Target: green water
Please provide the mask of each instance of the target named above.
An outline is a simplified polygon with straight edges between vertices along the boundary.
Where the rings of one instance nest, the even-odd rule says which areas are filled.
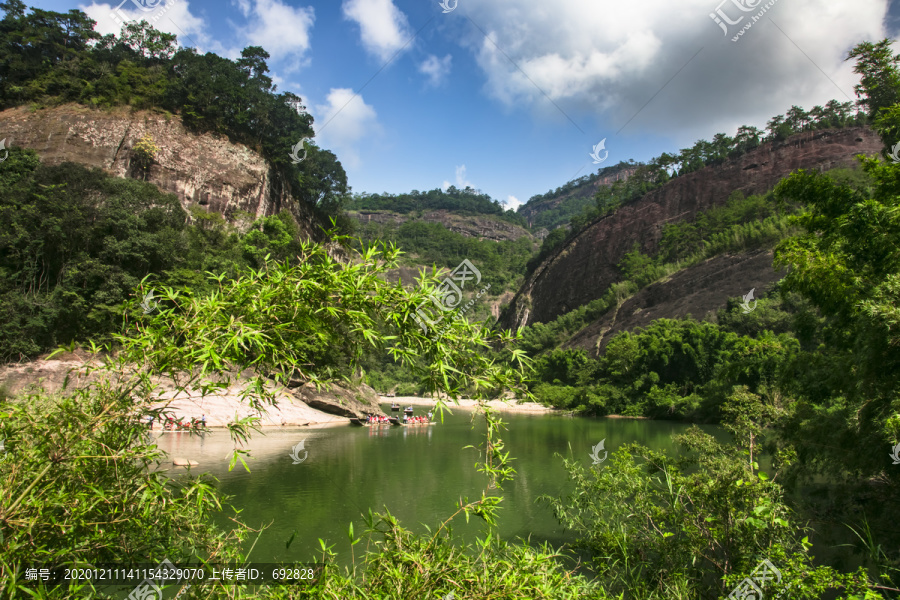
[[[462,448],[483,443],[485,422],[480,417],[472,424],[472,412],[459,409],[434,426],[361,428],[349,426],[267,430],[251,439],[250,474],[239,465],[229,473],[228,458],[232,445],[225,431],[216,431],[203,437],[180,434],[161,435],[156,443],[174,457],[186,457],[201,463],[193,472],[208,472],[219,479],[221,492],[233,496],[232,505],[242,510],[241,519],[254,528],[269,524],[251,553],[251,560],[262,562],[308,561],[314,558],[320,537],[334,544],[341,564],[351,561],[347,530],[351,521],[358,536],[364,528],[361,512],[390,510],[405,528],[424,533],[423,523],[435,528],[455,511],[460,498],[478,499],[487,488],[488,478],[474,470],[478,451]],[[503,435],[518,474],[513,482],[504,485],[499,534],[507,540],[530,536],[533,542],[548,541],[557,546],[571,540],[554,519],[546,504],[534,502],[542,494],[560,495],[569,489],[561,458],[553,454],[569,455],[570,451],[588,467],[593,462],[589,455],[593,446],[603,440],[610,455],[622,444],[637,442],[654,449],[673,449],[672,435],[684,431],[689,425],[643,420],[575,418],[556,415],[530,415],[502,413],[508,429]],[[454,534],[470,541],[482,533],[482,522],[475,517],[467,526],[461,515],[454,522]],[[290,449],[303,440],[306,456],[300,464],[294,464]],[[719,433],[716,427],[704,427],[709,433]],[[297,532],[289,550],[285,543]],[[220,521],[224,527],[230,522],[223,517]],[[355,546],[358,553],[365,544]]]

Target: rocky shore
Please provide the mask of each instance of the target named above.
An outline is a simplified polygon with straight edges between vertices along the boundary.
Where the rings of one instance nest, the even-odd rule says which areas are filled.
[[[294,427],[298,426],[323,427],[349,424],[349,418],[381,412],[378,395],[368,386],[349,387],[334,385],[317,391],[313,385],[294,382],[287,387],[271,385],[277,405],[266,407],[265,413],[259,414],[240,399],[244,388],[240,376],[236,376],[228,387],[221,391],[203,396],[198,393],[176,393],[172,381],[159,377],[153,379],[160,387],[160,401],[153,404],[153,408],[167,407],[173,418],[188,421],[192,418],[200,419],[205,416],[207,427],[226,427],[228,423],[252,415],[260,417],[260,425],[264,427]],[[52,393],[59,392],[68,376],[70,387],[89,384],[97,379],[99,371],[85,376],[84,371],[87,366],[95,364],[96,358],[83,351],[61,353],[50,360],[43,359],[0,366],[0,384],[12,398],[35,386]]]

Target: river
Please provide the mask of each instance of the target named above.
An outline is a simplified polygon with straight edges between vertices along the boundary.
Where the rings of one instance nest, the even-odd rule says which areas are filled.
[[[464,446],[479,446],[484,441],[484,420],[469,410],[457,409],[436,425],[404,427],[351,427],[271,429],[255,434],[249,445],[252,457],[249,473],[239,464],[229,473],[228,460],[233,445],[224,429],[199,436],[184,434],[158,434],[157,444],[172,457],[185,457],[199,462],[193,473],[206,472],[218,478],[220,491],[233,497],[230,504],[242,510],[241,519],[253,528],[270,525],[257,542],[249,559],[259,562],[300,562],[313,560],[320,537],[336,547],[339,564],[350,564],[348,526],[352,521],[357,536],[365,529],[361,513],[389,510],[408,529],[424,533],[424,523],[435,529],[457,509],[459,498],[478,499],[487,488],[488,479],[473,468],[480,455]],[[546,504],[534,502],[542,494],[560,495],[570,488],[560,458],[554,454],[572,455],[589,467],[591,448],[603,440],[610,455],[622,444],[637,442],[658,450],[673,448],[672,435],[686,430],[689,425],[662,421],[568,417],[555,414],[525,414],[504,411],[506,449],[511,452],[518,475],[504,486],[499,533],[506,540],[530,536],[532,543],[548,541],[556,547],[571,540],[556,521]],[[474,517],[467,526],[461,515],[454,520],[453,532],[469,542],[482,533],[482,521]],[[291,450],[302,440],[304,449],[297,452],[298,464],[291,457]],[[231,522],[222,514],[218,520],[224,528]],[[721,434],[717,427],[703,426],[707,432]],[[416,414],[423,413],[425,407],[416,407]],[[358,554],[364,543],[355,547]]]

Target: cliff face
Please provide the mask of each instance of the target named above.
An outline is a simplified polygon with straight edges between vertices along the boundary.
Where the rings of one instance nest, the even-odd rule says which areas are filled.
[[[743,296],[753,289],[755,299],[763,297],[767,289],[787,273],[773,269],[773,252],[769,250],[735,255],[720,255],[674,274],[665,280],[648,286],[574,335],[564,346],[584,349],[593,356],[599,355],[613,337],[619,333],[648,325],[658,318],[682,319],[689,316],[699,320],[715,317],[717,311],[725,306],[728,299]]]
[[[319,231],[309,207],[292,200],[287,183],[276,174],[259,154],[247,147],[209,133],[195,134],[185,129],[179,117],[121,108],[105,111],[70,104],[65,106],[35,111],[21,106],[0,112],[0,134],[10,145],[34,149],[45,163],[54,164],[70,161],[101,168],[114,176],[144,179],[144,175],[132,162],[132,147],[146,134],[150,134],[159,150],[155,162],[146,173],[146,181],[157,185],[162,191],[176,194],[185,209],[196,206],[231,217],[236,211],[244,211],[256,217],[269,216],[287,208],[292,212],[307,236],[318,237]]]
[[[517,225],[490,216],[464,215],[455,214],[445,210],[437,210],[425,212],[421,217],[385,211],[374,211],[358,210],[347,214],[362,224],[373,222],[382,224],[387,223],[394,223],[398,225],[410,220],[421,220],[427,222],[439,223],[449,230],[468,237],[498,241],[506,240],[511,241],[524,237],[533,238],[527,230]]]
[[[620,279],[618,264],[636,242],[643,253],[652,255],[657,251],[663,225],[670,221],[692,220],[698,212],[725,203],[732,191],[739,190],[746,195],[763,193],[773,188],[781,179],[799,168],[825,170],[856,165],[856,154],[876,154],[882,149],[882,141],[868,127],[800,133],[782,142],[767,143],[738,158],[675,178],[664,186],[596,221],[541,264],[523,285],[500,320],[505,327],[518,327],[537,322],[545,322],[600,297],[610,285]]]

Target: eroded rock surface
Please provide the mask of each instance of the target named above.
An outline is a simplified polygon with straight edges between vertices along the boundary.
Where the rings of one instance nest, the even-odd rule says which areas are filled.
[[[610,285],[622,279],[617,266],[637,242],[642,253],[653,255],[657,251],[663,227],[668,222],[693,219],[699,211],[724,204],[734,191],[739,190],[746,196],[768,192],[783,178],[798,169],[826,170],[857,165],[856,154],[874,155],[882,149],[882,141],[871,129],[860,127],[836,130],[825,130],[798,134],[782,142],[767,143],[738,158],[675,178],[664,186],[596,221],[543,262],[528,279],[501,318],[502,326],[516,328],[537,322],[546,322],[602,296]]]

